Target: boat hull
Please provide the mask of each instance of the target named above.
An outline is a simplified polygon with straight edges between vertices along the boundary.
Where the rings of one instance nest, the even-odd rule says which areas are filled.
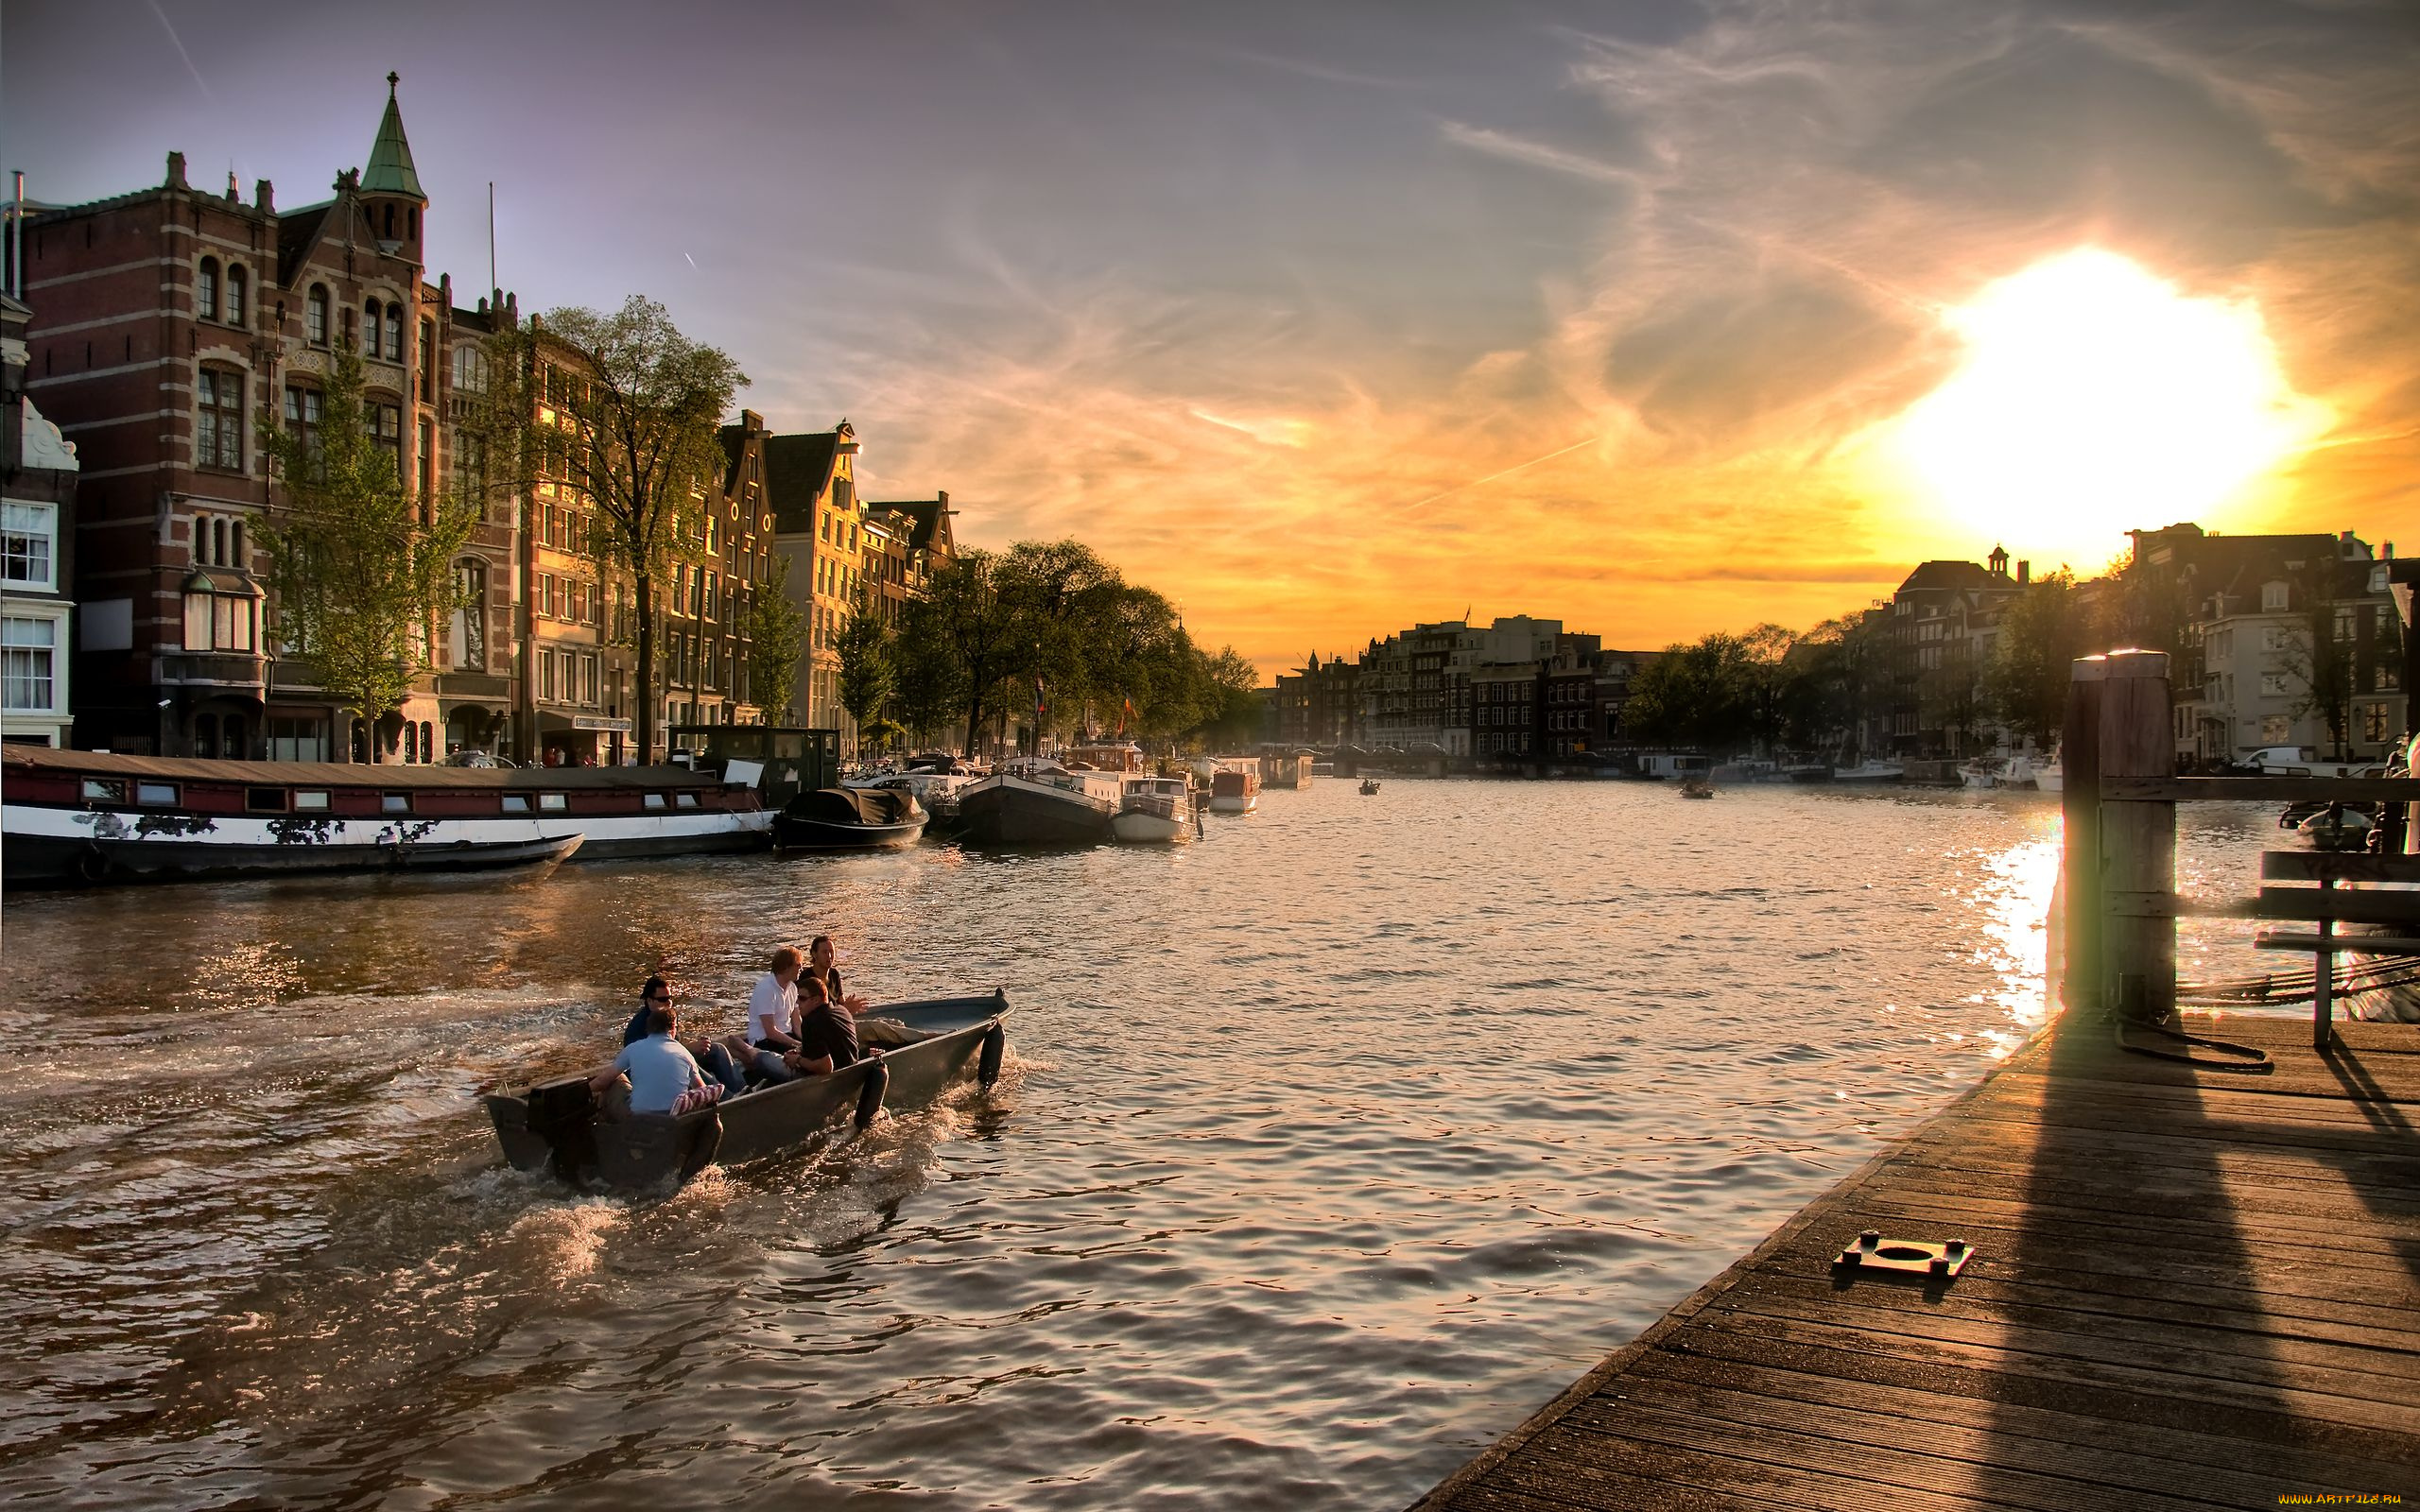
[[[1119,842],[1136,844],[1174,844],[1190,843],[1195,837],[1195,828],[1190,818],[1182,818],[1143,811],[1125,811],[1115,816],[1112,822],[1113,836]]]
[[[483,825],[481,833],[441,821],[211,818],[182,817],[175,825],[141,824],[142,816],[8,805],[0,828],[0,863],[12,885],[155,882],[395,871],[508,869],[561,862],[584,850],[582,833],[529,823]]]
[[[925,818],[890,825],[849,825],[777,813],[773,826],[774,844],[785,850],[853,850],[900,848],[914,845],[921,837],[928,821]]]
[[[614,1122],[596,1117],[550,1119],[545,1108],[584,1082],[584,1075],[540,1084],[524,1096],[492,1092],[484,1099],[505,1157],[518,1170],[554,1172],[569,1181],[638,1191],[678,1184],[707,1163],[734,1164],[800,1147],[851,1124],[866,1103],[870,1077],[885,1078],[879,1106],[901,1111],[929,1103],[958,1083],[996,1075],[1001,1049],[985,1050],[1009,1010],[1004,993],[991,995],[885,1005],[871,1011],[934,1034],[935,1038],[891,1050],[832,1074],[760,1089],[680,1117],[640,1115]]]
[[[978,846],[1078,846],[1097,843],[1111,836],[1114,813],[1106,804],[1080,795],[1015,779],[994,779],[961,792],[959,807],[959,838]]]

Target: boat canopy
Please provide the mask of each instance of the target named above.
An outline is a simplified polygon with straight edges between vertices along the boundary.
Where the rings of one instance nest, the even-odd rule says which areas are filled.
[[[825,788],[799,795],[785,810],[794,817],[832,824],[879,826],[906,823],[913,817],[917,808],[912,792],[891,788]]]

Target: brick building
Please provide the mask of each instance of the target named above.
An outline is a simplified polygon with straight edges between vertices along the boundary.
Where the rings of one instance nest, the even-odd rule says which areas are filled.
[[[789,703],[795,722],[817,728],[854,729],[839,703],[838,637],[853,610],[864,568],[864,516],[855,490],[854,467],[858,447],[853,428],[845,419],[832,432],[769,437],[765,444],[768,491],[772,507],[774,550],[789,561],[785,592],[806,617],[806,647],[801,658]]]
[[[390,75],[390,94],[365,168],[338,173],[328,199],[281,211],[266,180],[245,200],[232,176],[223,196],[193,187],[178,152],[158,187],[31,215],[24,228],[26,287],[37,312],[28,332],[28,387],[78,445],[85,465],[76,525],[82,627],[75,657],[77,743],[132,752],[298,759],[433,758],[441,745],[495,739],[510,704],[515,520],[510,500],[497,505],[458,567],[477,592],[474,609],[441,636],[440,670],[375,731],[358,730],[294,661],[279,658],[254,541],[261,517],[283,502],[256,431],[264,408],[306,431],[319,417],[320,385],[337,343],[353,343],[365,360],[372,422],[406,486],[428,501],[465,459],[456,445],[457,382],[473,377],[488,314],[454,308],[450,280],[424,282],[424,196],[412,163]]]

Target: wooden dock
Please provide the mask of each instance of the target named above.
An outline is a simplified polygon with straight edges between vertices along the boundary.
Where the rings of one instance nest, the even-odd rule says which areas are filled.
[[[2098,1015],[2078,1011],[1933,1120],[1883,1153],[1416,1504],[1418,1512],[1559,1512],[1564,1508],[1790,1509],[1863,1512],[1987,1506],[2068,1511],[2420,1503],[2420,1026],[2346,1023],[2332,1050],[2314,1050],[2308,1020],[2187,1014],[2187,1028],[2269,1050],[2276,1069],[2264,1076],[2208,1072],[2119,1051]],[[1975,1256],[1953,1280],[1841,1272],[1832,1262],[1867,1228],[1893,1239],[1968,1242]]]

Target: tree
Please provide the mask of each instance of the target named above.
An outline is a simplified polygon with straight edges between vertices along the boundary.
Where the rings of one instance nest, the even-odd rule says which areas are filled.
[[[769,722],[786,723],[793,713],[796,669],[806,648],[807,624],[806,613],[788,598],[786,588],[791,563],[788,557],[780,557],[769,577],[752,591],[743,627],[750,642],[749,663],[750,688],[758,704],[767,711]]]
[[[263,410],[258,430],[285,492],[284,504],[272,509],[254,538],[268,558],[281,636],[290,654],[310,667],[321,688],[367,724],[402,706],[414,679],[430,668],[434,625],[461,602],[454,559],[466,544],[479,516],[479,501],[445,491],[416,501],[403,485],[397,455],[371,429],[360,355],[346,344],[337,349],[321,387],[321,412],[316,432],[287,429],[273,412]]]
[[[1002,558],[991,552],[976,549],[964,552],[933,575],[922,598],[912,602],[905,638],[920,644],[925,652],[917,668],[923,696],[942,688],[965,714],[967,754],[978,750],[984,716],[997,708],[995,696],[1004,679],[1027,662],[1029,652],[1019,643],[1027,628],[1015,597],[1002,591]]]
[[[895,676],[890,655],[891,634],[888,626],[867,609],[861,607],[850,619],[835,642],[839,660],[839,698],[856,725],[860,748],[869,738],[870,729],[892,696]]]
[[[516,367],[539,390],[525,414],[524,466],[569,479],[596,513],[585,547],[605,571],[626,574],[632,582],[636,657],[636,736],[644,760],[655,751],[656,582],[679,561],[701,561],[724,458],[717,433],[722,417],[748,380],[729,353],[689,339],[673,325],[665,307],[635,294],[611,316],[581,308],[565,308],[532,321]],[[551,384],[537,376],[552,347],[567,357]]]
[[[1983,702],[2012,732],[2031,738],[2038,749],[2048,749],[2063,722],[2074,659],[2090,653],[2100,637],[2091,609],[2070,573],[2064,569],[2033,580],[2000,610],[1996,641],[1982,680]]]
[[[2342,599],[2334,573],[2337,563],[2331,560],[2319,564],[2298,587],[2302,609],[2297,623],[2285,631],[2277,655],[2281,669],[2296,687],[2295,701],[2289,710],[2293,718],[2318,714],[2328,735],[2331,758],[2342,760],[2346,753],[2356,679],[2358,649],[2357,607]]]
[[[1767,625],[1744,636],[1717,631],[1691,644],[1673,644],[1634,677],[1623,715],[1625,730],[1641,739],[1693,747],[1710,752],[1726,752],[1750,744],[1767,730],[1780,728],[1780,664],[1788,633]]]

